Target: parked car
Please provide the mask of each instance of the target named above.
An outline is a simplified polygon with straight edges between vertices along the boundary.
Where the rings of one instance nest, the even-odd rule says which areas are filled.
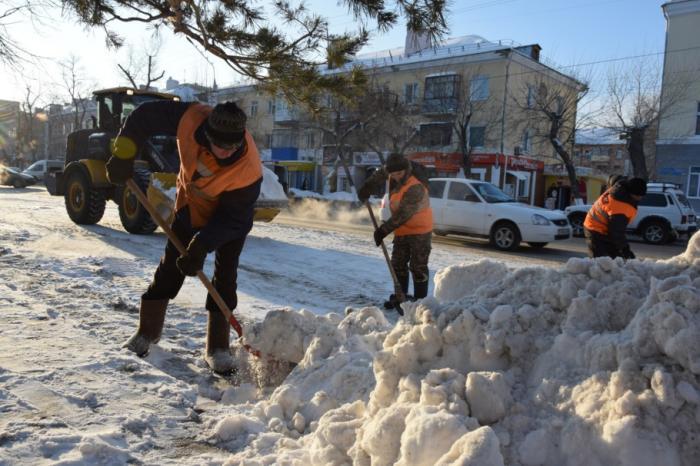
[[[0,185],[12,186],[16,188],[23,188],[27,186],[35,184],[36,180],[31,176],[23,173],[14,168],[10,167],[6,167],[0,166]]]
[[[46,175],[50,173],[63,170],[64,165],[63,161],[55,160],[49,160],[46,159],[42,160],[38,160],[23,171],[24,174],[32,176],[37,181],[43,182]]]
[[[640,201],[636,217],[628,226],[627,233],[641,236],[644,241],[651,244],[665,244],[687,234],[689,238],[697,229],[697,216],[685,195],[676,185],[669,183],[647,183],[647,193]],[[591,205],[568,206],[564,211],[572,226],[574,236],[583,236],[583,222]]]
[[[569,239],[571,235],[571,229],[564,213],[544,209],[517,202],[491,183],[468,179],[454,178],[430,178],[429,183],[430,199],[434,222],[434,231],[436,235],[456,234],[489,239],[490,243],[499,250],[515,250],[523,240],[534,248],[542,248],[552,241]],[[387,217],[386,208],[382,210],[382,218]]]

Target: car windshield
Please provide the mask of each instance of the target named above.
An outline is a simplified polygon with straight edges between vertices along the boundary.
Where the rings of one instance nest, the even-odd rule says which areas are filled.
[[[40,169],[41,166],[42,168],[43,162],[39,161],[40,162],[36,162],[28,167],[25,171],[31,171],[39,169]]]
[[[680,204],[684,207],[689,208],[691,208],[691,206],[688,200],[684,194],[676,194],[679,204]]]
[[[517,202],[505,193],[495,186],[489,183],[473,183],[472,185],[486,202],[490,203],[494,203]]]

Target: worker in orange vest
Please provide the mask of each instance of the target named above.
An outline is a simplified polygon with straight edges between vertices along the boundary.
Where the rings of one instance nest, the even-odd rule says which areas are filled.
[[[138,330],[123,346],[141,356],[147,353],[151,344],[157,342],[161,335],[168,302],[178,294],[186,276],[195,276],[203,267],[207,254],[215,251],[216,255],[213,284],[231,310],[237,307],[237,269],[244,242],[253,225],[254,205],[259,195],[262,181],[262,167],[257,147],[251,135],[246,129],[246,115],[235,103],[227,102],[211,107],[203,104],[171,101],[158,101],[143,103],[130,114],[112,146],[112,155],[107,164],[108,177],[112,183],[123,184],[134,175],[134,161],[153,135],[177,136],[180,167],[177,182],[176,206],[172,229],[181,242],[188,245],[186,254],[180,255],[173,243],[169,241],[149,287],[141,298]],[[205,306],[208,312],[205,360],[214,372],[227,373],[235,368],[229,345],[230,325],[209,294]]]
[[[621,179],[603,193],[597,200],[588,212],[584,222],[584,235],[585,235],[590,257],[597,257],[608,256],[613,258],[620,257],[627,259],[634,259],[635,255],[631,250],[626,237],[627,226],[636,216],[638,203],[646,193],[646,181],[640,178]]]
[[[393,232],[394,234],[391,262],[404,295],[408,293],[409,271],[413,279],[414,294],[412,298],[416,300],[427,297],[429,282],[429,273],[428,264],[431,247],[433,220],[428,191],[426,186],[427,182],[422,165],[410,161],[401,154],[393,153],[387,157],[384,167],[376,171],[363,185],[358,192],[358,198],[363,203],[389,178],[390,203],[391,217],[374,231],[374,241],[378,247],[384,238]],[[397,298],[393,293],[383,305],[388,309],[395,308],[401,312]]]

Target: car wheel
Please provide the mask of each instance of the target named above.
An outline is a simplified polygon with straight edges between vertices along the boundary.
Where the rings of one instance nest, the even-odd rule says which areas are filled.
[[[573,213],[568,216],[568,219],[571,225],[572,229],[572,236],[577,237],[584,237],[583,225],[585,220],[585,214],[579,212],[577,213]]]
[[[146,209],[142,206],[132,191],[127,186],[123,186],[119,191],[119,195],[118,199],[120,220],[125,229],[130,233],[135,234],[151,234],[157,227],[157,226]],[[150,171],[146,169],[135,168],[133,178],[143,193],[146,193],[150,182]]]
[[[433,233],[437,236],[445,236],[448,234],[445,231],[441,230],[433,230]]]
[[[103,192],[92,187],[89,177],[80,169],[76,168],[69,173],[67,179],[64,197],[66,209],[70,217],[76,224],[87,225],[96,224],[102,217],[104,213],[106,205],[106,200]]]
[[[501,221],[496,224],[491,228],[490,241],[493,246],[500,250],[507,251],[511,251],[515,249],[519,246],[521,240],[519,230],[513,223]]]
[[[12,184],[14,188],[24,188],[26,185],[20,180],[14,180]]]
[[[546,242],[528,242],[528,245],[534,249],[541,249],[545,247],[548,243]]]
[[[670,235],[670,229],[664,222],[657,220],[651,220],[643,224],[641,231],[641,235],[644,241],[650,244],[659,245],[664,244],[667,242]]]

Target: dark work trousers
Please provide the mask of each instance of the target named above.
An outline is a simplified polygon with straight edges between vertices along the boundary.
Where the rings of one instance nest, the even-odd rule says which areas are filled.
[[[413,278],[414,288],[417,283],[427,283],[429,279],[429,273],[428,264],[431,247],[432,232],[423,234],[394,236],[391,261],[398,279],[399,283],[408,283],[409,270]]]
[[[215,266],[212,284],[222,297],[231,311],[237,307],[237,270],[239,263],[239,258],[245,241],[245,237],[226,243],[215,251]],[[152,281],[146,292],[142,295],[142,299],[147,300],[172,299],[176,297],[183,284],[185,277],[176,266],[176,260],[180,255],[173,243],[168,240],[164,253],[156,270]],[[176,217],[171,227],[176,236],[186,246],[198,230],[192,228],[187,213]],[[206,301],[206,309],[211,312],[220,312],[219,307],[209,294]]]
[[[601,234],[584,228],[584,234],[588,249],[588,255],[593,258],[600,257],[608,257],[615,258],[621,256],[617,246],[609,240],[607,236]]]

